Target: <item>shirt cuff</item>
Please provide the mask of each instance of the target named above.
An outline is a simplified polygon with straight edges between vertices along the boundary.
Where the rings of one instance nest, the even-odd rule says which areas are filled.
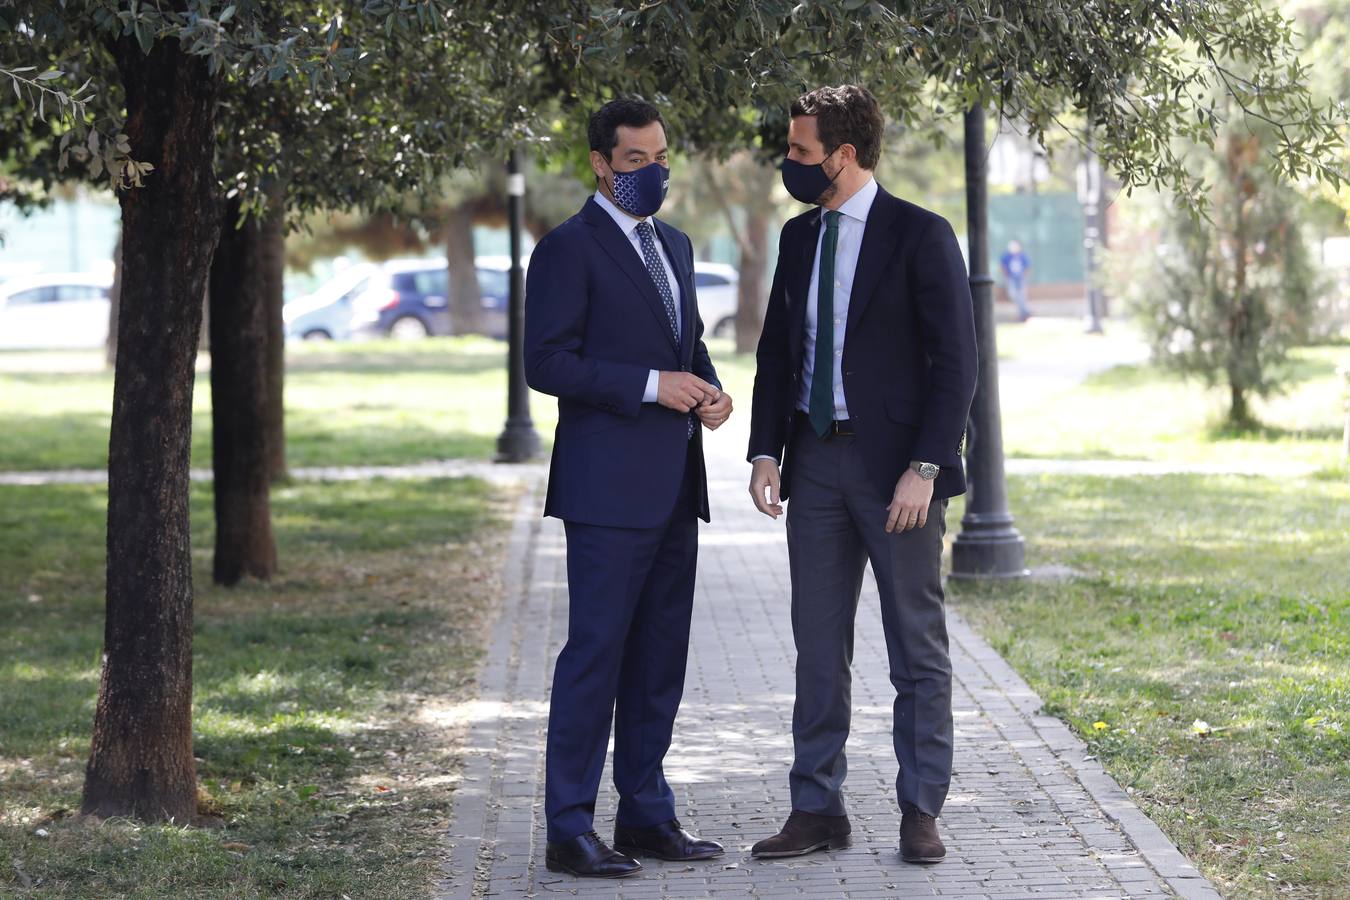
[[[751,463],[753,463],[763,459],[767,459],[775,461],[777,463],[776,457],[769,455],[759,455],[751,458]]]
[[[654,403],[658,402],[659,392],[659,370],[650,370],[643,399],[643,403]]]

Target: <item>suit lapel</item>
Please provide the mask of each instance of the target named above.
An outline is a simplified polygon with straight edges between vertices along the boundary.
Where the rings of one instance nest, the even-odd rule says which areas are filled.
[[[696,311],[692,273],[682,251],[677,252],[676,247],[678,243],[674,238],[672,227],[653,218],[658,236],[671,263],[680,291],[679,301],[681,314],[680,321],[681,331],[680,350],[685,362],[691,360],[694,328],[693,321]]]
[[[894,198],[879,187],[868,215],[850,296],[846,335],[852,330],[875,292],[882,274],[893,256],[899,235],[895,227],[896,205]]]
[[[809,286],[815,267],[815,261],[822,218],[819,207],[813,215],[804,220],[795,239],[800,246],[794,256],[794,266],[786,275],[784,284],[789,305],[789,321],[793,330],[790,335],[791,345],[795,352],[801,350],[809,300]]]
[[[592,234],[616,265],[635,285],[660,325],[662,333],[671,341],[672,349],[676,349],[674,335],[671,330],[665,306],[642,260],[613,219],[591,197],[583,208],[583,214],[588,224],[592,226]]]

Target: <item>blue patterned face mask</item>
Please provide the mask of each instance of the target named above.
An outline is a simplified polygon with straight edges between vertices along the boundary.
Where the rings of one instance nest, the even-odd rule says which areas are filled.
[[[611,168],[613,197],[617,206],[636,217],[643,218],[653,215],[660,209],[667,194],[669,182],[669,169],[656,161],[629,172],[618,172]]]

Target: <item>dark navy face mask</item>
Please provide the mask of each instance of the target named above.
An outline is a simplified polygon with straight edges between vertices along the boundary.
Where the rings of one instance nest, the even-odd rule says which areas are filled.
[[[813,204],[819,203],[821,197],[834,183],[842,169],[832,178],[825,172],[823,162],[839,148],[837,146],[827,154],[820,164],[804,164],[785,158],[780,165],[782,181],[785,188],[792,197],[802,203]]]
[[[654,215],[661,207],[667,194],[669,182],[669,169],[656,161],[629,172],[618,172],[611,168],[613,197],[617,206],[636,217],[643,218]]]

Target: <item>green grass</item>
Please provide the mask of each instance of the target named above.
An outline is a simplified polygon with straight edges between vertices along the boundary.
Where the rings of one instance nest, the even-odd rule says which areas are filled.
[[[454,734],[443,724],[454,702],[465,698],[480,651],[481,623],[497,592],[504,516],[502,502],[484,483],[472,480],[381,481],[295,485],[273,491],[273,508],[283,573],[269,584],[249,583],[229,591],[210,585],[210,488],[193,488],[196,599],[194,733],[203,812],[224,819],[221,828],[188,828],[114,820],[93,824],[71,814],[77,809],[97,689],[102,638],[104,498],[100,489],[86,486],[0,487],[0,815],[0,895],[47,897],[403,897],[424,895],[437,874],[455,767]]]
[[[1139,459],[1273,467],[1288,461],[1336,470],[1344,466],[1339,442],[1344,420],[1341,382],[1334,373],[1337,364],[1350,364],[1350,346],[1306,348],[1294,351],[1290,391],[1254,405],[1267,429],[1251,434],[1228,434],[1217,427],[1223,411],[1223,394],[1146,364],[1119,366],[1078,384],[1051,379],[1020,391],[1012,379],[1005,380],[1001,396],[1006,452],[1011,457]],[[405,343],[299,344],[288,349],[287,412],[288,463],[293,467],[327,465],[393,465],[454,457],[491,458],[504,423],[506,402],[505,347],[500,341],[458,338]],[[105,467],[112,382],[97,353],[4,353],[0,355],[0,471]],[[1004,325],[999,330],[1000,354],[1005,363],[1034,367],[1087,359],[1135,341],[1127,325],[1111,322],[1106,337],[1083,335],[1076,320],[1034,320],[1030,326]],[[736,356],[729,341],[712,341],[709,346],[726,388],[736,397],[741,417],[749,414],[754,368],[753,355]],[[195,400],[193,465],[209,468],[211,438],[209,380],[202,371]],[[547,448],[556,420],[555,399],[532,393],[532,414]]]
[[[1005,450],[1010,457],[1073,459],[1127,459],[1272,467],[1291,462],[1332,469],[1344,465],[1341,441],[1345,419],[1343,381],[1336,374],[1337,365],[1350,365],[1350,345],[1298,348],[1290,355],[1288,388],[1281,394],[1253,401],[1254,412],[1266,427],[1254,433],[1233,433],[1222,426],[1227,397],[1225,389],[1211,389],[1147,363],[1119,366],[1091,376],[1080,385],[1047,385],[1033,393],[1020,393],[1006,386],[1001,391]],[[999,332],[1000,357],[1023,365],[1089,357],[1099,347],[1128,340],[1128,327],[1109,322],[1106,338],[1083,335],[1077,323],[1035,320],[1034,330],[1005,325]]]
[[[1350,486],[1342,481],[1177,476],[1131,480],[1053,476],[1010,479],[1010,504],[1027,539],[1029,565],[1068,565],[1080,575],[1065,582],[1041,581],[977,588],[953,585],[953,603],[1026,678],[1045,701],[1048,712],[1066,719],[1113,775],[1228,897],[1350,897],[1350,873],[1343,861],[1350,834]]]
[[[380,342],[337,344],[303,344],[288,348],[287,405],[287,454],[290,467],[397,464],[435,459],[492,456],[506,417],[505,344],[485,339],[434,339],[412,343]],[[112,378],[97,353],[4,353],[0,355],[0,471],[106,467]],[[211,465],[211,422],[208,359],[199,368],[194,401],[192,465],[207,468]],[[556,414],[553,398],[533,396],[533,410],[540,433],[550,441]]]

